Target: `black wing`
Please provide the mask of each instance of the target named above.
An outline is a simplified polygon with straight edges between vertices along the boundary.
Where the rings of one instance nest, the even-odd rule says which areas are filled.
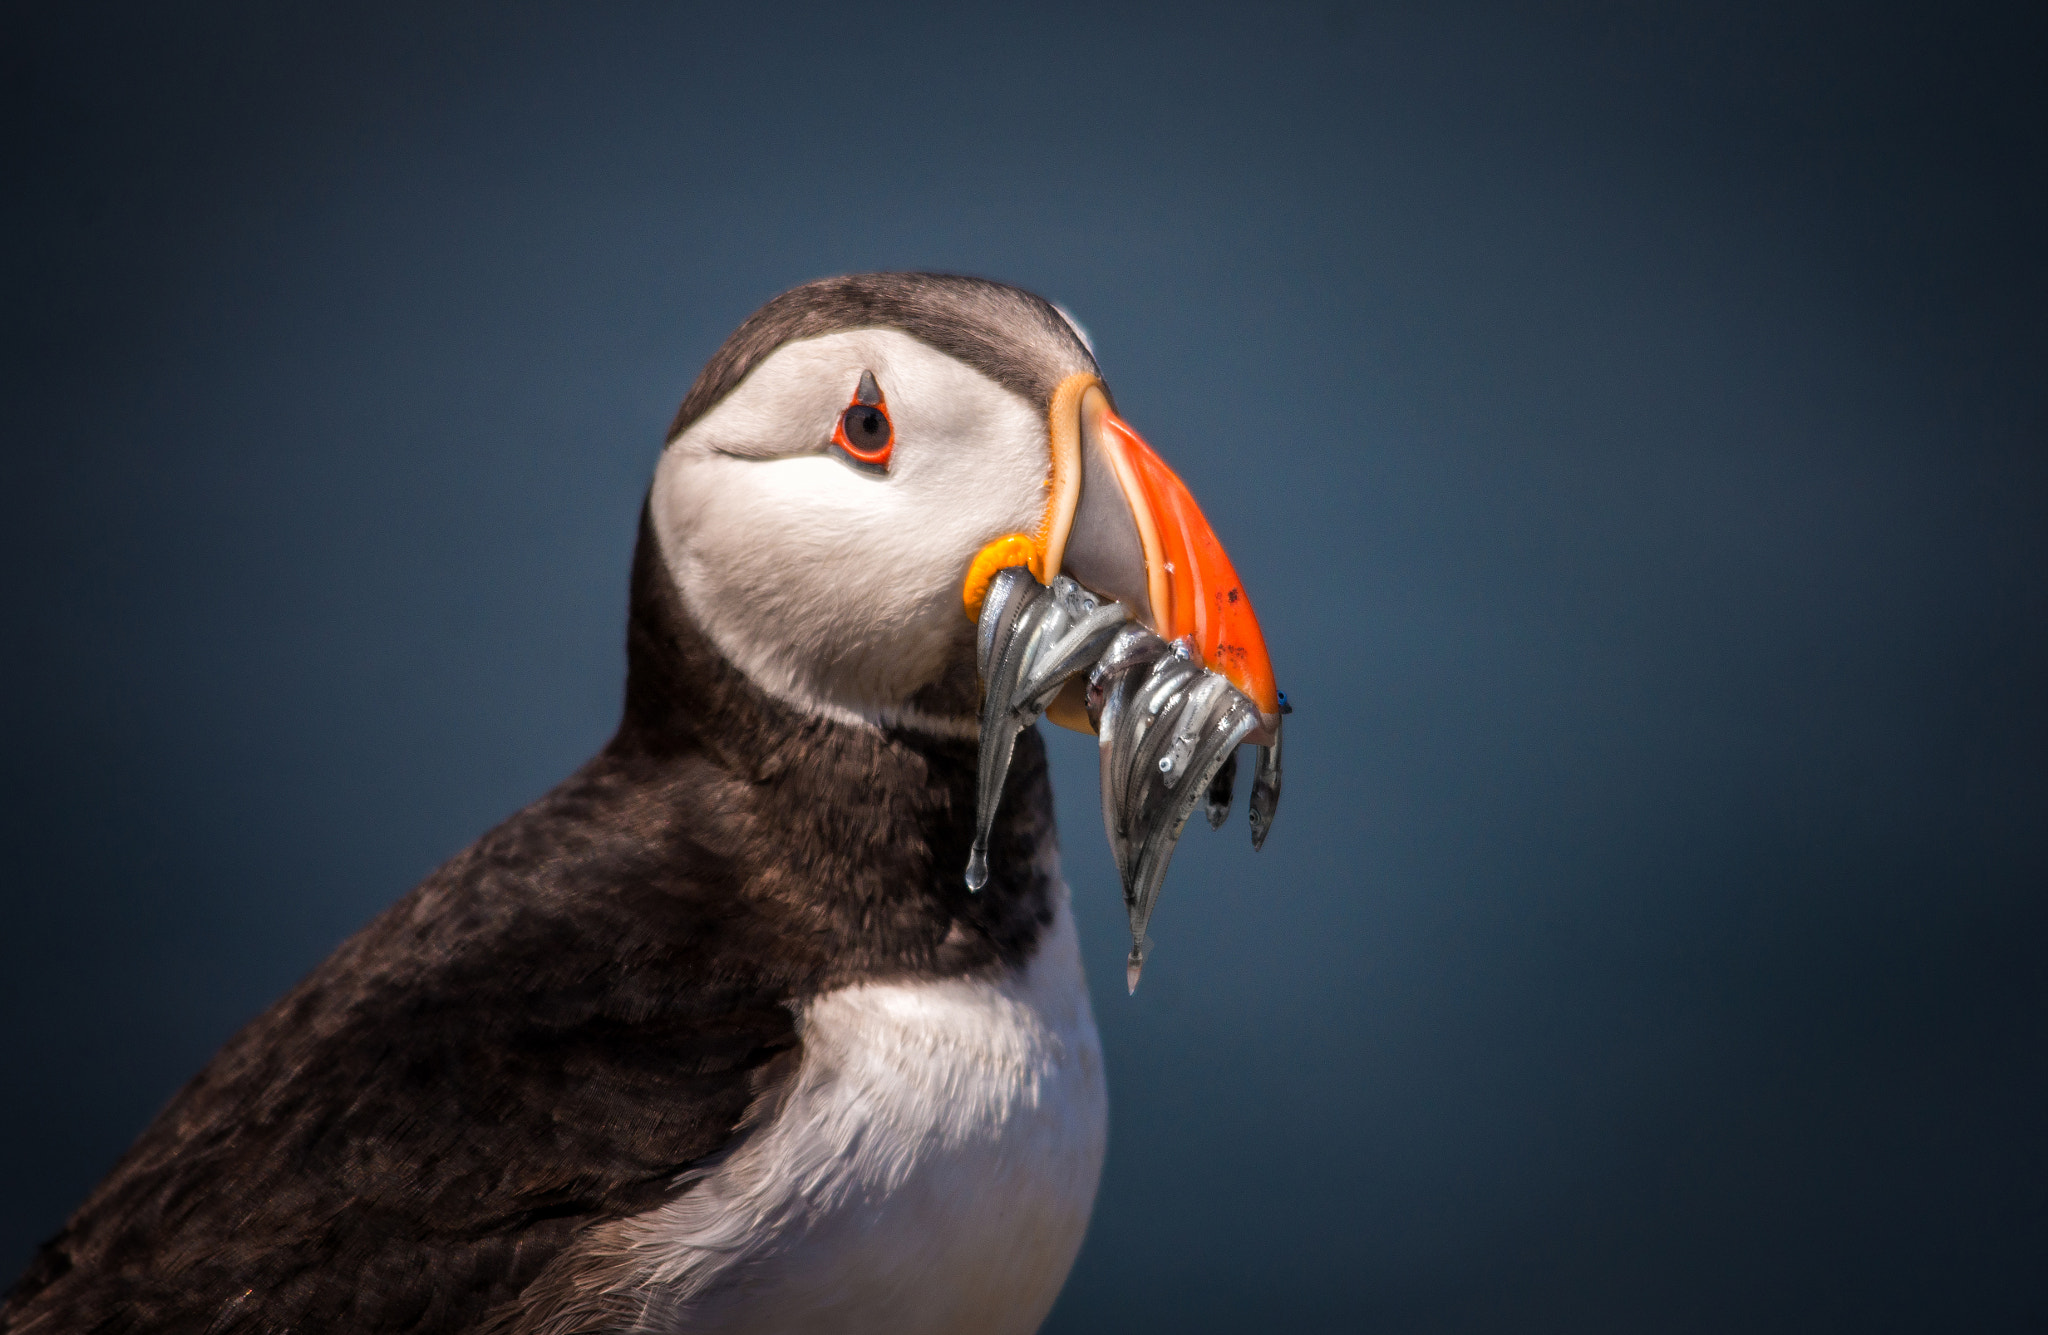
[[[732,909],[729,863],[688,820],[690,776],[638,774],[606,756],[493,832],[390,909],[233,1040],[173,1100],[58,1235],[46,1244],[0,1311],[0,1331],[24,1332],[458,1331],[517,1294],[588,1223],[645,1209],[665,1198],[678,1171],[731,1143],[751,1107],[793,1066],[797,1040],[786,991],[758,971],[711,964],[766,953],[762,927]]]

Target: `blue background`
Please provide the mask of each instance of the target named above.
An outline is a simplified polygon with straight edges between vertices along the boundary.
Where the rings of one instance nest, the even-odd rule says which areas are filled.
[[[775,291],[829,272],[915,266],[1000,276],[1067,304],[1091,330],[1123,411],[1186,477],[1238,560],[1292,700],[1287,797],[1268,850],[1191,827],[1160,905],[1144,988],[1122,995],[1124,932],[1085,740],[1052,736],[1066,850],[1112,1076],[1112,1152],[1092,1231],[1051,1331],[2040,1329],[2048,1323],[2048,228],[2044,29],[2023,10],[1643,6],[1109,9],[379,6],[17,7],[0,37],[4,154],[4,749],[0,852],[0,1269],[13,1273],[213,1047],[385,904],[601,744],[619,706],[627,561],[644,486],[676,401],[723,336]]]

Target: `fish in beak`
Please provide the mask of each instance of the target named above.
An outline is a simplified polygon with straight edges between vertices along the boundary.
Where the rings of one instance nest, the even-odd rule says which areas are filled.
[[[963,587],[963,603],[978,626],[978,658],[984,690],[976,838],[966,877],[971,889],[986,882],[987,837],[1017,735],[1039,717],[1100,737],[1105,826],[1122,877],[1133,937],[1126,981],[1134,991],[1150,942],[1145,932],[1174,848],[1195,804],[1204,803],[1212,826],[1220,826],[1230,808],[1238,744],[1254,743],[1258,757],[1250,805],[1254,846],[1263,846],[1280,793],[1281,697],[1252,605],[1224,548],[1183,482],[1115,411],[1099,378],[1083,374],[1062,382],[1049,403],[1049,502],[1038,532],[998,537],[976,556]]]

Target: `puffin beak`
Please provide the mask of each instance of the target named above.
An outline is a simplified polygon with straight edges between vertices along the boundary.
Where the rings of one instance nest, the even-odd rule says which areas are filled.
[[[1053,467],[1042,562],[1045,583],[1063,572],[1095,593],[1124,602],[1163,640],[1190,642],[1204,666],[1222,675],[1257,706],[1261,721],[1244,741],[1271,745],[1278,739],[1281,705],[1265,643],[1251,603],[1223,546],[1183,482],[1112,407],[1098,379],[1078,374],[1059,385],[1051,405]],[[1051,720],[1090,732],[1085,710],[1048,709]]]

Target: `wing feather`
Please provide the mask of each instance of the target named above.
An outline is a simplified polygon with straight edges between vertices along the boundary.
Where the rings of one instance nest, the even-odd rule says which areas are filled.
[[[668,1196],[679,1173],[732,1142],[798,1045],[785,985],[758,972],[722,970],[714,963],[730,935],[763,929],[732,912],[715,823],[670,820],[688,774],[651,787],[603,756],[553,794],[508,821],[392,907],[236,1037],[178,1094],[63,1229],[44,1246],[0,1313],[0,1331],[25,1332],[447,1331],[468,1328],[519,1293],[588,1224],[647,1209]]]

